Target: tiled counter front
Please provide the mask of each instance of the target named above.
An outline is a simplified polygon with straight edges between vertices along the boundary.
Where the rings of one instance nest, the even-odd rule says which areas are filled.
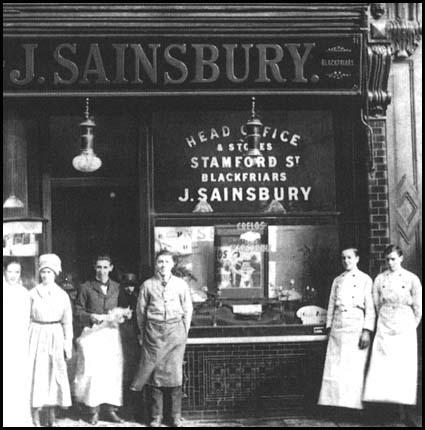
[[[207,339],[212,343],[201,343],[202,339],[190,339],[186,352],[184,372],[184,388],[185,396],[183,406],[185,416],[196,418],[208,418],[262,416],[306,416],[315,406],[320,387],[326,344],[323,336],[305,336],[303,341],[301,336],[294,337],[297,341],[288,341],[289,336],[282,337],[282,341],[276,336],[267,341],[266,337],[251,339],[231,338]]]

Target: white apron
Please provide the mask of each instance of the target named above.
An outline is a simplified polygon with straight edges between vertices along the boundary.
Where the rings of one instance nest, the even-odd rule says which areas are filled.
[[[3,427],[33,427],[30,410],[30,383],[31,377],[28,357],[29,351],[29,339],[30,303],[29,294],[25,287],[21,285],[9,285],[3,277]]]
[[[31,320],[29,332],[29,357],[32,374],[31,393],[31,406],[38,408],[45,406],[55,406],[68,407],[72,406],[70,387],[67,370],[67,366],[64,354],[65,349],[71,349],[73,335],[72,324],[72,310],[69,295],[58,285],[54,284],[46,288],[38,285],[30,291],[31,307]]]
[[[333,406],[359,409],[363,409],[362,400],[366,363],[369,348],[359,349],[359,342],[364,327],[372,331],[374,323],[374,314],[371,291],[372,282],[369,276],[357,270],[351,272],[347,272],[336,278],[332,287],[328,313],[329,311],[327,327],[331,327],[327,350],[321,389],[318,402],[319,405]]]
[[[361,409],[363,408],[361,400],[363,391],[363,387],[368,348],[361,350],[358,345],[363,328],[363,322],[364,318],[362,310],[357,310],[350,315],[343,316],[339,311],[335,316],[335,326],[332,327],[328,343],[321,390],[318,403],[324,405]]]
[[[86,327],[77,341],[77,366],[73,389],[76,400],[81,402],[90,407],[95,407],[104,403],[116,406],[122,406],[123,384],[123,357],[121,340],[119,328],[110,327],[103,324],[90,328]]]
[[[374,292],[379,310],[376,335],[374,340],[370,365],[366,380],[364,401],[385,402],[412,405],[416,404],[417,384],[417,335],[416,328],[420,318],[418,311],[421,287],[417,277],[405,269],[397,273],[385,272],[377,277],[374,287]]]

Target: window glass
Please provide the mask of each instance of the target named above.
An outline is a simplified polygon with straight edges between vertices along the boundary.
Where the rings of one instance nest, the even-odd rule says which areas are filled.
[[[271,225],[267,226],[265,222],[239,222],[232,224],[209,226],[191,226],[155,227],[155,251],[166,249],[172,251],[176,257],[175,274],[185,279],[190,287],[192,297],[195,307],[193,326],[256,325],[320,325],[325,315],[330,286],[333,278],[338,272],[338,233],[336,225],[301,225],[295,226]],[[301,308],[306,309],[301,311],[303,318],[296,312]]]
[[[334,172],[335,168],[334,140],[332,116],[330,111],[270,111],[262,112],[264,127],[259,145],[262,156],[255,159],[246,156],[247,150],[245,125],[249,115],[246,111],[201,111],[195,113],[191,111],[167,112],[157,112],[153,114],[154,201],[156,213],[174,213],[213,212],[222,214],[272,212],[277,208],[283,213],[322,211],[335,211],[336,205]]]
[[[201,226],[199,227],[155,227],[155,252],[165,249],[172,251],[176,256],[176,266],[174,270],[175,274],[185,279],[190,287],[193,302],[204,302],[207,298],[207,292],[208,288],[213,288],[214,282],[214,226]]]
[[[269,250],[269,264],[268,293],[270,298],[275,298],[283,292],[288,295],[288,301],[301,301],[316,305],[327,306],[327,295],[333,278],[338,270],[338,234],[337,227],[333,225],[300,225],[298,226],[268,226]]]

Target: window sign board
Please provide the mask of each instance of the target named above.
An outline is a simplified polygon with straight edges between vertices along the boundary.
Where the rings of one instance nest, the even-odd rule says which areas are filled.
[[[223,112],[213,111],[160,112],[153,115],[154,149],[154,200],[156,213],[192,213],[199,201],[206,201],[214,213],[255,212],[268,212],[273,204],[278,202],[284,212],[335,211],[335,159],[332,114],[328,111],[265,111],[260,113],[264,126],[260,147],[262,155],[255,164],[252,158],[246,157],[247,147],[243,140],[246,134],[244,126],[249,116],[249,112],[233,111]]]

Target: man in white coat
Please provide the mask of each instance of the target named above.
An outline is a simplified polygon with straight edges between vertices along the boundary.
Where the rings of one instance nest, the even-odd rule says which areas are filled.
[[[375,314],[372,295],[372,280],[368,275],[356,268],[359,261],[358,250],[354,248],[347,248],[342,251],[342,261],[345,271],[335,279],[332,285],[329,302],[326,327],[328,335],[328,344],[321,389],[318,405],[334,406],[357,409],[363,409],[362,398],[366,364],[371,338],[375,323]]]

